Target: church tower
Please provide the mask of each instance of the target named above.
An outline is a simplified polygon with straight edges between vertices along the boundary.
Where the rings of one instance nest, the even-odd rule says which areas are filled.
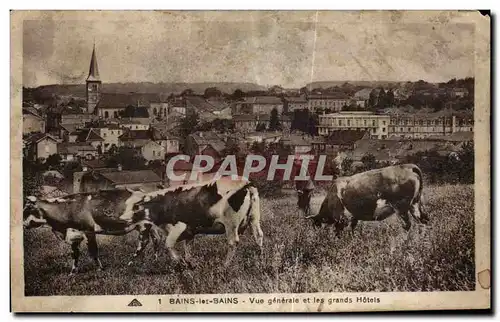
[[[90,63],[89,74],[86,80],[86,87],[87,109],[87,113],[93,113],[95,108],[101,97],[101,89],[102,83],[100,79],[97,61],[95,49],[95,43],[94,45]]]

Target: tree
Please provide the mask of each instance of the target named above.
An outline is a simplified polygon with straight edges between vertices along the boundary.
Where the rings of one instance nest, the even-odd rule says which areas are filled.
[[[299,93],[302,95],[308,95],[309,93],[309,91],[307,87],[305,86],[301,88],[300,87]]]
[[[62,171],[62,173],[67,180],[73,180],[73,174],[76,172],[82,171],[82,167],[80,163],[76,161],[72,161],[66,163]]]
[[[239,143],[233,140],[228,140],[226,146],[223,151],[223,155],[227,156],[229,155],[233,155],[238,156],[240,152],[240,148]]]
[[[352,168],[353,161],[351,158],[347,157],[343,159],[341,163],[341,168],[344,176],[345,175],[350,175]]]
[[[199,123],[200,122],[198,113],[194,112],[195,113],[190,113],[181,119],[180,124],[180,130],[182,137],[186,137],[190,134],[196,131]]]
[[[306,132],[313,136],[314,136],[318,135],[318,131],[317,126],[319,123],[319,119],[317,115],[313,114],[309,114],[308,121],[307,130]]]
[[[121,164],[124,170],[137,170],[146,169],[146,161],[143,157],[139,155],[135,149],[126,147],[121,147],[118,149],[118,153],[110,157],[107,161],[106,166],[112,168],[116,167]]]
[[[475,158],[474,153],[474,146],[473,142],[467,142],[462,145],[461,149],[458,153],[458,158],[460,165],[459,177],[459,181],[465,183],[474,183],[474,165],[475,167],[474,158]]]
[[[376,168],[377,167],[377,163],[376,159],[374,155],[370,153],[366,153],[361,159],[361,163],[362,162],[366,170],[371,170]]]
[[[236,89],[231,96],[231,99],[237,101],[242,99],[245,95],[245,93],[240,89]]]
[[[276,108],[273,108],[270,115],[269,130],[272,131],[280,130],[281,129],[281,125],[279,119],[278,112]]]
[[[52,154],[47,158],[45,163],[48,168],[51,169],[55,169],[59,168],[60,165],[62,160],[61,156],[58,154]]]
[[[378,102],[377,106],[381,108],[387,107],[387,99],[385,90],[382,88],[381,87],[378,96]]]
[[[216,87],[209,87],[205,89],[204,94],[204,98],[219,97],[220,97],[223,95],[222,91],[221,91]]]
[[[391,107],[394,106],[395,102],[395,99],[393,89],[390,89],[386,94],[386,99],[387,107]]]
[[[378,101],[377,100],[378,98],[376,89],[374,89],[370,92],[369,97],[368,104],[370,107],[374,107],[376,106]]]
[[[183,97],[185,96],[189,96],[194,95],[194,91],[192,89],[188,88],[184,90],[183,90],[180,95]]]

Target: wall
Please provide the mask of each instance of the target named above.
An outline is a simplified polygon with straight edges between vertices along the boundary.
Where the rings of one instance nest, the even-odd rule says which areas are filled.
[[[29,114],[24,114],[23,117],[23,134],[28,134],[34,132],[40,132],[45,133],[45,122],[43,119],[33,115]]]
[[[52,140],[53,139],[44,138],[44,139],[38,142],[37,145],[37,158],[45,158],[45,159],[49,156],[53,154],[57,154],[57,143]]]

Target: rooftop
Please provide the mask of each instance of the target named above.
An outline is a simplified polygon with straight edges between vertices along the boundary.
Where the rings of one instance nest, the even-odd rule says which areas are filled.
[[[133,184],[150,183],[161,182],[161,178],[157,174],[151,170],[142,170],[120,171],[116,170],[116,171],[105,172],[101,173],[101,177],[102,176],[114,184]]]

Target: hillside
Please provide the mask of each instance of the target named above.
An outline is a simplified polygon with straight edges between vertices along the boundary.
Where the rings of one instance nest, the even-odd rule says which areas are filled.
[[[230,94],[239,89],[245,92],[250,91],[266,90],[265,87],[252,83],[238,83],[224,82],[220,83],[214,82],[188,83],[159,83],[142,82],[138,83],[103,83],[102,91],[106,93],[162,93],[166,94],[175,93],[180,93],[186,89],[191,89],[196,93],[202,94],[209,87],[216,87],[223,92]],[[25,100],[27,97],[46,98],[50,97],[54,94],[60,96],[69,96],[85,98],[85,84],[69,85],[56,84],[52,85],[45,85],[30,89],[24,89]]]

